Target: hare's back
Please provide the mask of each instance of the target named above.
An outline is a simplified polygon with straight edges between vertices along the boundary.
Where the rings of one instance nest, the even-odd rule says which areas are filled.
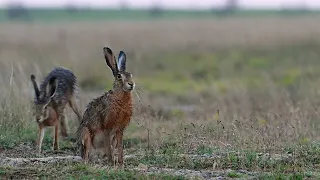
[[[63,67],[57,67],[50,71],[50,72],[45,78],[41,84],[40,87],[40,91],[45,91],[46,87],[52,78],[54,78],[57,80],[56,95],[55,93],[56,98],[60,98],[65,96],[68,95],[72,95],[75,93],[76,87],[77,79],[73,72],[70,70]]]
[[[109,101],[105,98],[107,98],[106,94],[103,95],[94,99],[88,104],[84,113],[82,123],[83,123],[91,125],[98,124],[100,125],[103,120],[108,116],[108,111],[109,113],[108,107],[106,101]]]

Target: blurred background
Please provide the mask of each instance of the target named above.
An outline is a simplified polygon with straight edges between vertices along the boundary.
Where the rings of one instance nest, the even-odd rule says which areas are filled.
[[[138,88],[133,92],[135,104],[135,115],[126,132],[125,140],[139,144],[147,141],[149,137],[154,147],[160,146],[169,140],[177,142],[191,151],[201,143],[211,147],[225,147],[279,150],[291,143],[308,143],[319,139],[320,50],[320,2],[316,0],[197,0],[117,0],[113,1],[91,0],[59,0],[51,1],[29,0],[0,0],[0,23],[0,144],[4,147],[12,147],[21,142],[35,142],[37,125],[32,115],[31,103],[34,95],[30,80],[30,74],[35,74],[39,83],[54,66],[63,66],[72,70],[78,78],[79,92],[79,103],[83,112],[89,101],[111,88],[113,79],[110,69],[106,66],[102,52],[102,46],[109,46],[117,55],[121,49],[127,53],[128,61],[127,70],[132,73]],[[78,123],[71,109],[67,108],[71,134],[73,136]],[[51,134],[46,134],[47,141],[51,141]]]

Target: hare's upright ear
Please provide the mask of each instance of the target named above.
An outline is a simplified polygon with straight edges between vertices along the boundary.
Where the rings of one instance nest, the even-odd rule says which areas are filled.
[[[56,94],[58,81],[56,77],[51,77],[46,88],[46,92],[48,95],[47,97],[51,99],[55,94]]]
[[[105,59],[107,64],[112,71],[113,75],[116,76],[118,72],[117,67],[117,63],[114,55],[111,49],[107,47],[104,47],[103,50]]]
[[[32,74],[31,76],[31,80],[34,88],[36,98],[38,99],[40,95],[40,90],[39,92],[38,86],[35,80],[35,75]]]
[[[126,69],[126,54],[122,51],[120,51],[118,58],[118,70],[122,72],[124,72]]]

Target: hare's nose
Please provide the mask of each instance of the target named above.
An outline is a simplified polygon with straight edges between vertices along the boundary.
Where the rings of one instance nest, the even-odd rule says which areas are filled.
[[[134,83],[128,83],[130,82],[126,83],[131,87],[128,89],[133,90],[134,87]]]

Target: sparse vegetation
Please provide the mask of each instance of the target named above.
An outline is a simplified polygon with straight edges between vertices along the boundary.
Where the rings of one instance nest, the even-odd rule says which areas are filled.
[[[145,175],[141,173],[136,172],[127,170],[115,170],[97,166],[95,167],[88,165],[82,164],[76,163],[78,164],[70,163],[64,163],[62,164],[56,164],[54,168],[37,166],[29,167],[12,168],[8,167],[0,167],[0,175],[4,178],[15,179],[28,176],[27,177],[31,179],[38,177],[42,179],[52,179],[56,178],[63,179],[79,179],[83,180],[90,179],[140,179],[146,180],[153,179],[165,179],[182,180],[185,178],[178,176],[163,175],[159,174],[155,175],[154,174],[150,175]]]
[[[256,18],[247,17],[206,20],[159,21],[90,23],[84,22],[65,24],[56,23],[48,24],[28,24],[12,23],[0,24],[0,157],[36,157],[35,146],[37,127],[31,113],[31,104],[33,93],[29,77],[33,73],[41,80],[54,65],[64,66],[71,69],[78,78],[80,89],[80,106],[83,111],[88,102],[111,87],[112,76],[104,61],[101,48],[108,44],[116,51],[122,49],[127,52],[129,69],[137,83],[136,93],[140,96],[135,98],[135,115],[130,125],[125,132],[124,140],[126,160],[125,170],[118,170],[104,166],[100,162],[95,165],[71,162],[42,166],[33,165],[22,167],[0,166],[0,177],[18,179],[22,177],[32,179],[36,177],[42,178],[83,179],[178,179],[191,178],[190,174],[197,174],[206,179],[213,177],[273,179],[316,179],[320,177],[320,125],[319,121],[320,47],[319,17],[303,16],[294,18],[269,16]],[[52,130],[48,129],[43,142],[43,156],[76,155],[74,135],[78,122],[71,109],[67,108],[71,138],[59,141],[60,151],[55,154],[51,150],[52,138]]]

